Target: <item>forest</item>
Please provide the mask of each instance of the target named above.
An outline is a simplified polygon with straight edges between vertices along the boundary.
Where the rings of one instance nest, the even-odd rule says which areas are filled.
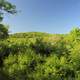
[[[5,11],[11,14],[15,14],[16,12],[16,7],[10,3],[5,0],[0,0],[0,36],[0,80],[80,80],[80,28],[76,27],[72,29],[69,33],[61,34],[53,34],[41,32],[28,32],[9,34],[9,30],[7,25],[3,24],[2,21],[4,17],[3,14],[5,13],[2,11]]]

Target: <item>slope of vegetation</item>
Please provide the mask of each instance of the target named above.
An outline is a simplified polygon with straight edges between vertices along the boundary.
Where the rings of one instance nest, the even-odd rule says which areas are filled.
[[[36,32],[20,33],[12,34],[7,36],[6,38],[0,37],[0,80],[80,80],[80,30],[79,28],[75,28],[67,34],[52,34]],[[6,27],[6,32],[8,31]],[[0,34],[1,37],[3,35],[1,34]]]

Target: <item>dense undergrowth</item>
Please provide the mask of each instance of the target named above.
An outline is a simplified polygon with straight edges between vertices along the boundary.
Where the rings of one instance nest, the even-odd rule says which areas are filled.
[[[80,30],[79,28],[75,28],[77,29],[74,29],[67,34],[54,34],[42,33],[36,32],[22,33],[18,33],[10,35],[9,36],[7,39],[0,39],[0,80],[80,80]]]

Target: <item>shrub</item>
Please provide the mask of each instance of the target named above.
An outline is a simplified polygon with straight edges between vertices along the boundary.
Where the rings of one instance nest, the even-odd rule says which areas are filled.
[[[9,36],[8,33],[8,29],[6,25],[0,24],[0,39],[3,39],[8,37]]]

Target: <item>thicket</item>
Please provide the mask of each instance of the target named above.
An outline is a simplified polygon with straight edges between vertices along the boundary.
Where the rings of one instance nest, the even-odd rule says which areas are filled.
[[[7,35],[7,37],[3,36],[5,37],[0,37],[0,80],[80,80],[80,29],[78,28],[76,28],[72,30],[67,34],[54,34],[54,35],[46,33],[35,32],[11,34],[12,35],[5,34],[8,33],[8,29],[4,26],[5,30],[2,31],[0,35],[1,36],[2,36],[2,32],[5,35]]]

